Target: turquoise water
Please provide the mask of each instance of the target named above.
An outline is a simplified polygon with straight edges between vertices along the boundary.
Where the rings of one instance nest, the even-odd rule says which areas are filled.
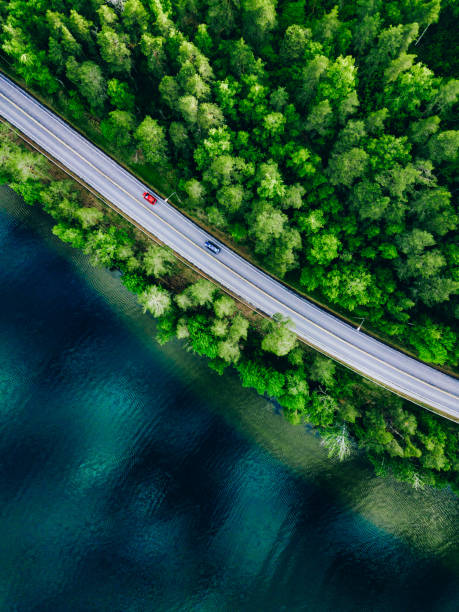
[[[269,402],[242,388],[232,373],[219,377],[177,341],[161,348],[153,341],[154,321],[141,313],[133,297],[121,285],[117,274],[92,268],[85,257],[52,237],[48,218],[26,206],[6,188],[0,189],[0,610],[5,611],[148,611],[152,610],[247,611],[307,610],[318,611],[457,611],[459,607],[459,503],[448,491],[414,491],[403,484],[375,478],[363,459],[354,458],[342,464],[329,460],[318,439],[301,427],[291,427]]]

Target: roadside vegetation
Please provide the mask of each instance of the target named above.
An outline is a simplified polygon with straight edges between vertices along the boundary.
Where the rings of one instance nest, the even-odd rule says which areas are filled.
[[[159,188],[171,184],[186,211],[225,236],[269,271],[334,309],[410,351],[424,361],[454,368],[459,362],[457,335],[459,272],[458,220],[457,207],[459,160],[457,53],[459,6],[456,0],[185,0],[0,0],[0,44],[6,67],[74,123]],[[220,324],[221,342],[234,355]]]
[[[0,124],[0,183],[7,183],[31,205],[37,204],[54,219],[53,233],[65,242],[89,255],[93,264],[121,270],[123,284],[137,295],[140,306],[157,319],[157,339],[162,343],[179,338],[192,352],[207,358],[210,366],[220,374],[229,366],[236,370],[243,386],[254,388],[259,393],[277,401],[291,423],[310,423],[320,435],[330,455],[342,460],[354,452],[364,452],[380,475],[390,474],[417,487],[426,485],[449,486],[459,493],[459,443],[457,426],[382,389],[299,343],[279,316],[269,320],[255,314],[177,259],[169,249],[152,241],[126,220],[57,169],[44,156],[28,149],[8,126]]]

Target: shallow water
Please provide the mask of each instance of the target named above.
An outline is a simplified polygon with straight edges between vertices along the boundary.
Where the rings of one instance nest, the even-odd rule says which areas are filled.
[[[179,341],[160,348],[154,340],[154,321],[141,313],[134,298],[122,287],[117,274],[92,268],[85,257],[51,236],[49,220],[3,187],[0,196],[0,610],[29,611],[270,610],[355,611],[455,611],[459,609],[459,503],[449,491],[414,491],[406,485],[376,478],[361,457],[339,464],[328,459],[318,439],[303,428],[290,426],[269,402],[242,388],[232,372],[220,377],[207,368],[205,361],[185,351]]]

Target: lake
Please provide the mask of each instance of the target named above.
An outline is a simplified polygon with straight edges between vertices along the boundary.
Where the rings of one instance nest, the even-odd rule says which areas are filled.
[[[329,459],[318,438],[304,427],[288,424],[273,404],[241,386],[232,371],[220,377],[178,340],[160,348],[154,339],[155,321],[142,313],[134,297],[123,288],[117,273],[91,267],[86,257],[53,237],[49,218],[26,205],[6,187],[0,187],[0,610],[5,611],[282,611],[423,611],[456,612],[459,608],[459,502],[449,491],[415,490],[404,484],[375,477],[365,460],[357,455],[342,464]]]

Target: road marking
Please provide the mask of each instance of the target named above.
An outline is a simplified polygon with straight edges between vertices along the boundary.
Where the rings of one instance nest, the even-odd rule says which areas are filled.
[[[282,302],[238,273],[219,259],[212,257],[213,261],[217,261],[222,266],[248,284],[289,311],[325,333],[350,347],[399,373],[423,384],[452,398],[459,400],[459,396],[434,385],[398,368],[387,362],[342,338],[333,332],[328,330]],[[159,215],[151,208],[144,205],[140,198],[135,197],[79,153],[70,145],[66,143],[50,130],[9,98],[0,92],[0,96],[13,106],[64,146],[112,184],[119,189],[135,202],[157,218],[184,239],[210,257],[209,253]]]

